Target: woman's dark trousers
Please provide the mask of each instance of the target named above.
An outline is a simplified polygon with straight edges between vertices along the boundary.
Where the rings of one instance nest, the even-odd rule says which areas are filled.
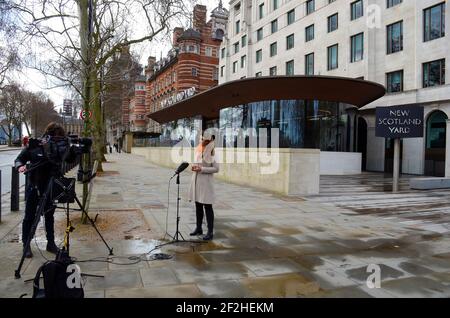
[[[214,223],[214,214],[212,206],[212,204],[204,204],[197,202],[195,202],[196,208],[196,228],[197,230],[202,229],[203,218],[203,214],[205,211],[207,224],[208,229],[208,233],[213,233]]]

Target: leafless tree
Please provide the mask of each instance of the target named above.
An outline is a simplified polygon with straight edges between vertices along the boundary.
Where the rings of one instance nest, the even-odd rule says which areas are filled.
[[[189,15],[193,0],[63,0],[48,0],[44,1],[28,0],[3,0],[5,7],[19,24],[18,29],[27,40],[22,41],[25,45],[29,45],[26,51],[30,53],[25,58],[26,65],[36,69],[53,79],[48,87],[70,87],[79,94],[83,102],[83,108],[92,111],[94,117],[86,122],[85,135],[94,137],[96,158],[103,159],[104,139],[105,131],[102,104],[102,94],[106,89],[105,81],[101,80],[103,74],[107,74],[111,60],[125,48],[135,44],[153,40],[168,33],[173,25]],[[142,26],[137,29],[136,24]]]

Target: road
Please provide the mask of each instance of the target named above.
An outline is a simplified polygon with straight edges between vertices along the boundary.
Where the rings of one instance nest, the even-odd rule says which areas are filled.
[[[15,150],[0,151],[0,169],[2,174],[1,187],[1,194],[4,194],[10,191],[11,183],[11,168],[15,159],[21,150],[13,149]],[[20,177],[20,183],[21,185],[25,183],[25,179],[22,174]]]

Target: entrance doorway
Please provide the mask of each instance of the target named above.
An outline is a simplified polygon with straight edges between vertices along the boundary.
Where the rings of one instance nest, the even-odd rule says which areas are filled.
[[[441,177],[445,176],[445,163],[446,141],[446,122],[448,118],[446,114],[441,111],[434,111],[429,116],[426,124],[425,165],[425,175],[432,176]]]
[[[357,144],[356,151],[360,153],[362,153],[362,168],[361,166],[362,171],[366,171],[367,161],[367,123],[365,119],[361,117],[358,117],[358,121],[357,125],[358,129],[357,138]]]

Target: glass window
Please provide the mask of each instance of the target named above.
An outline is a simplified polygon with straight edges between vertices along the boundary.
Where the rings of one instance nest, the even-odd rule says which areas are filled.
[[[441,59],[441,60],[434,61],[426,63],[423,64],[423,88],[441,85],[445,85],[445,59]]]
[[[238,34],[240,31],[240,20],[237,20],[235,23],[235,34]]]
[[[259,41],[263,39],[263,28],[261,28],[257,30],[257,41]]]
[[[233,73],[236,73],[237,69],[238,62],[236,61],[234,61],[233,64],[232,69]]]
[[[295,9],[288,11],[287,13],[287,25],[289,25],[295,22]]]
[[[257,51],[256,52],[256,63],[258,63],[262,61],[262,49],[261,49]]]
[[[224,72],[225,68],[224,66],[221,66],[220,71],[220,76],[223,77],[224,76]]]
[[[361,33],[351,37],[351,62],[355,62],[363,60],[364,48],[364,35],[365,34]]]
[[[197,68],[192,68],[191,71],[191,73],[193,77],[197,77],[198,73],[198,72]]]
[[[401,21],[387,26],[387,54],[390,54],[398,52],[403,50],[403,21]]]
[[[270,47],[270,55],[271,57],[277,55],[277,42],[275,42],[271,44]]]
[[[435,6],[424,10],[424,42],[429,41],[440,38],[445,36],[445,2]]]
[[[329,47],[328,48],[328,70],[338,69],[338,44],[337,44]]]
[[[273,2],[272,1],[273,5],[273,10],[274,10],[278,9],[279,5],[279,0],[272,0]]]
[[[333,15],[328,17],[328,32],[332,32],[338,29],[338,13],[337,13]]]
[[[427,121],[426,147],[428,149],[437,149],[446,147],[446,125],[447,117],[445,113],[441,111],[434,111],[429,117]]]
[[[241,68],[244,68],[246,64],[246,55],[245,55],[241,57]]]
[[[222,59],[225,58],[225,48],[222,48],[221,51],[221,57]]]
[[[306,42],[310,41],[314,39],[314,24],[311,25],[305,28],[305,42]]]
[[[271,24],[271,33],[274,33],[278,31],[278,20],[276,19],[272,21]]]
[[[255,75],[255,77],[261,77],[262,76],[262,72],[257,72]]]
[[[399,71],[398,71],[387,73],[386,79],[387,83],[387,92],[390,93],[399,92],[403,91],[403,70]]]
[[[286,50],[289,50],[293,48],[294,46],[294,34],[292,34],[286,37]]]
[[[363,1],[361,0],[359,0],[352,3],[351,4],[351,20],[354,20],[359,18],[363,16],[364,15],[363,8]]]
[[[263,3],[259,5],[258,15],[259,19],[262,19],[264,16],[264,3]]]
[[[290,76],[294,75],[294,60],[293,60],[286,62],[286,75]]]
[[[245,35],[241,37],[241,46],[244,47],[247,45],[247,35]]]
[[[269,70],[269,75],[272,76],[276,76],[277,74],[277,68],[275,65],[273,68],[272,66]]]
[[[305,57],[305,75],[314,75],[314,53],[311,53],[307,55]]]
[[[402,3],[402,0],[387,0],[387,8],[389,8],[401,3]]]
[[[313,0],[307,0],[306,3],[306,14],[308,15],[314,12],[315,10],[315,1]]]
[[[233,46],[234,46],[234,54],[238,53],[239,51],[239,42],[235,42]]]

